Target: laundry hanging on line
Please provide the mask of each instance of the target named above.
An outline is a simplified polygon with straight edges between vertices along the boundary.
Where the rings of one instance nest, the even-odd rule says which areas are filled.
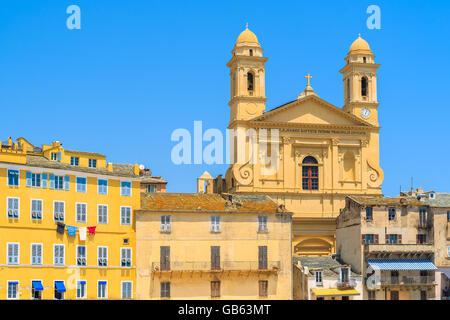
[[[74,236],[75,238],[76,234],[78,228],[74,226],[72,226],[66,225],[68,232],[69,236]]]
[[[62,234],[64,234],[65,228],[65,224],[60,222],[58,222],[57,225],[57,233]]]

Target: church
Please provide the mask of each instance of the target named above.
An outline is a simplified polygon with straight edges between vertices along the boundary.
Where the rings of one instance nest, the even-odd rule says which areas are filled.
[[[345,59],[345,64],[340,71],[343,77],[344,91],[343,107],[337,107],[319,97],[310,85],[311,76],[307,74],[307,85],[303,92],[294,99],[280,106],[267,110],[265,91],[265,64],[268,58],[263,56],[263,50],[256,35],[246,27],[237,39],[229,63],[231,85],[229,130],[278,130],[277,150],[267,150],[271,152],[276,151],[278,163],[276,172],[262,173],[260,164],[248,161],[250,150],[249,139],[244,140],[246,161],[232,163],[227,171],[224,179],[220,176],[213,180],[211,176],[202,176],[198,181],[207,183],[206,191],[247,195],[266,195],[293,213],[292,247],[294,256],[324,256],[335,253],[336,239],[336,218],[345,206],[344,200],[347,195],[380,196],[383,173],[379,160],[379,134],[377,90],[377,70],[380,65],[375,63],[373,54],[368,43],[360,36],[353,42]]]

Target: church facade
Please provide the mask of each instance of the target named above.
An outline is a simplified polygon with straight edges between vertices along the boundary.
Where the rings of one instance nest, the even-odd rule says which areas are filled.
[[[231,87],[229,130],[254,131],[259,139],[277,139],[277,143],[264,151],[265,155],[277,160],[276,170],[261,170],[265,164],[249,160],[254,151],[249,136],[231,145],[236,151],[240,144],[245,151],[243,161],[236,161],[229,168],[223,181],[215,181],[215,185],[220,184],[221,193],[267,195],[293,213],[293,251],[295,256],[314,255],[328,255],[335,252],[336,217],[345,205],[345,196],[350,195],[380,196],[383,174],[379,160],[379,134],[377,90],[377,69],[379,65],[375,63],[373,54],[368,43],[359,36],[353,43],[345,59],[346,65],[339,71],[343,74],[344,91],[343,108],[337,107],[319,97],[311,87],[309,74],[306,88],[297,98],[281,106],[266,111],[265,80],[265,64],[268,58],[263,56],[263,50],[255,34],[246,28],[239,36],[232,52],[232,57],[227,65],[230,69]],[[270,138],[261,136],[262,128],[277,135],[270,133]],[[263,150],[257,150],[258,158]]]

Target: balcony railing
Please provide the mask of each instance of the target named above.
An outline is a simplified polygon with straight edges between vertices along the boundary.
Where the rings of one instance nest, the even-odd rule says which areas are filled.
[[[380,281],[381,285],[390,286],[411,285],[430,285],[435,284],[435,277],[433,276],[401,276],[397,277],[381,277]]]
[[[356,286],[356,281],[353,279],[349,279],[351,280],[343,281],[339,280],[336,284],[336,287],[340,289],[345,288],[355,288]]]
[[[161,268],[160,262],[153,262],[151,267],[153,272],[213,272],[236,271],[249,271],[272,272],[277,272],[280,268],[280,261],[268,261],[265,266],[261,266],[258,261],[222,261],[219,265],[215,264],[211,264],[211,262],[207,261],[181,262],[174,261],[170,263],[169,268]]]

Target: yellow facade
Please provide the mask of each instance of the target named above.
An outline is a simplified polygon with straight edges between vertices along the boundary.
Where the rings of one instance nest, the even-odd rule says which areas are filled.
[[[137,299],[292,299],[291,223],[291,214],[280,210],[274,202],[265,197],[250,200],[236,196],[228,202],[216,194],[177,194],[144,194],[142,200],[142,209],[136,212],[137,254]],[[266,247],[266,264],[263,268],[259,263],[261,247]],[[267,230],[259,230],[258,216],[267,217]],[[164,267],[164,255],[162,247],[169,247],[168,258],[170,262]],[[169,229],[162,226],[163,216],[170,216],[170,225]],[[212,229],[212,217],[218,217],[218,229]],[[170,282],[170,295],[163,294],[163,287]],[[218,259],[214,261],[213,247],[216,247]],[[241,208],[235,207],[236,202],[243,203]],[[266,288],[266,294],[260,292]],[[217,290],[213,292],[214,285]]]
[[[320,98],[310,85],[311,76],[307,76],[307,87],[296,99],[269,111],[265,111],[265,64],[267,60],[263,55],[257,37],[247,28],[239,37],[232,52],[232,57],[228,64],[231,80],[230,117],[229,129],[235,130],[235,137],[230,138],[235,163],[231,165],[226,174],[226,192],[237,194],[260,194],[268,195],[293,213],[293,250],[295,255],[328,255],[335,252],[336,240],[335,220],[344,205],[345,195],[381,195],[381,185],[384,176],[379,161],[379,135],[377,89],[377,69],[379,65],[374,63],[374,56],[367,42],[360,37],[353,43],[345,60],[346,64],[342,70],[344,85],[344,107],[339,108]],[[260,159],[275,154],[272,165],[276,165],[276,172],[264,170],[266,164],[250,162],[250,139],[239,140],[239,132],[247,133],[255,130],[258,141],[274,139],[279,144],[269,151],[257,150]],[[272,133],[268,133],[266,138],[262,136],[261,130],[278,131],[278,137],[273,138]],[[308,167],[316,167],[317,180],[308,175]],[[239,144],[244,144],[244,158],[239,160]],[[314,162],[305,164],[312,158]]]
[[[139,208],[140,190],[137,166],[107,164],[105,156],[97,154],[64,150],[58,142],[37,149],[21,137],[16,143],[2,145],[0,152],[0,247],[0,299],[31,299],[33,291],[32,281],[40,281],[43,287],[41,299],[55,299],[55,281],[63,281],[67,291],[60,297],[66,299],[77,299],[77,281],[86,282],[84,299],[98,299],[98,281],[106,282],[104,299],[135,298],[135,224],[132,210]],[[58,233],[55,218],[55,201],[64,202],[64,217],[62,223],[70,226],[83,227],[96,227],[95,234],[87,235],[85,240],[80,240],[79,229],[75,236],[69,236],[66,228],[63,234]],[[69,177],[69,189],[66,184],[60,191],[50,181],[50,175]],[[8,197],[18,199],[18,216],[10,218],[9,213]],[[8,252],[8,244],[19,244],[17,261],[10,262]],[[86,246],[85,266],[78,265],[77,246]],[[28,186],[27,175],[30,172],[40,176],[40,186]],[[98,205],[107,206],[107,219],[104,224],[99,223]],[[19,171],[18,185],[10,185],[9,170]],[[122,265],[122,247],[131,249],[131,260]],[[131,196],[122,195],[121,181],[131,183]],[[55,261],[55,245],[64,245],[64,254],[61,254],[62,261]],[[8,294],[8,282],[18,282],[17,295]],[[98,179],[107,180],[106,194],[99,194]],[[86,178],[86,191],[81,187],[77,190],[76,177]],[[41,254],[32,256],[32,244],[41,244]],[[32,200],[38,200],[41,204],[41,209],[32,210]],[[99,247],[107,247],[106,257],[98,256]],[[132,283],[125,285],[125,291],[131,290],[130,295],[122,295],[122,282]],[[78,165],[71,165],[71,157],[78,157]],[[131,209],[123,209],[123,217],[127,218],[130,211],[130,220],[121,220],[122,207]],[[52,152],[62,152],[52,162]],[[89,168],[89,159],[96,159],[95,168],[92,162]],[[99,258],[105,258],[104,266],[100,266]],[[77,215],[77,204],[81,204],[78,218]],[[42,180],[47,175],[46,187]],[[86,220],[82,215],[85,206]],[[40,216],[35,212],[41,212]]]

